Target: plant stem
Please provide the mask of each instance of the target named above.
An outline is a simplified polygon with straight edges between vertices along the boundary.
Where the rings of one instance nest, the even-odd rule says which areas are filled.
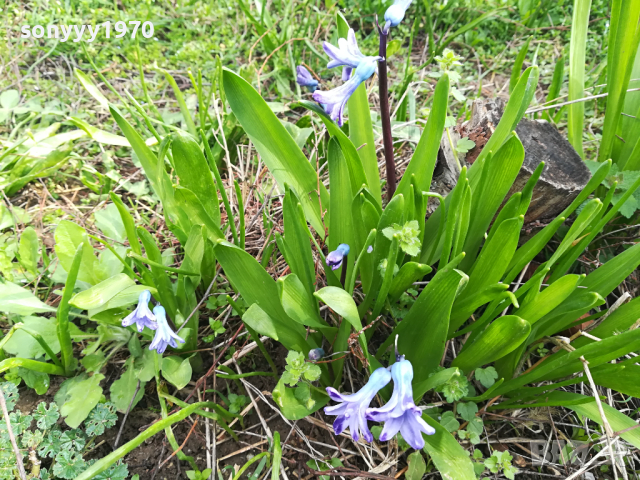
[[[378,63],[379,91],[380,109],[381,121],[383,133],[383,140],[387,179],[387,202],[392,199],[396,189],[396,177],[391,126],[389,102],[388,87],[386,53],[388,32],[384,32],[384,28],[379,27],[380,42],[379,45],[379,56],[383,58]]]

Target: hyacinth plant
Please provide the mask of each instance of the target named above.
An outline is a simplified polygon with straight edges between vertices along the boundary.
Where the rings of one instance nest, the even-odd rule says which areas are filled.
[[[0,362],[0,372],[19,366],[48,375],[74,376],[76,369],[69,316],[80,315],[99,324],[100,337],[84,353],[106,359],[125,344],[136,355],[125,370],[143,383],[156,377],[163,420],[94,464],[77,479],[87,479],[103,471],[155,433],[164,430],[179,460],[195,461],[180,451],[170,426],[193,413],[210,417],[225,427],[232,414],[213,402],[184,403],[163,391],[161,376],[180,390],[190,381],[192,368],[199,366],[197,309],[221,274],[249,307],[234,306],[261,352],[271,360],[259,337],[267,336],[294,353],[285,373],[270,364],[280,378],[272,395],[286,417],[298,420],[336,401],[324,411],[336,417],[335,432],[348,429],[353,438],[372,441],[368,422],[382,422],[381,442],[399,433],[412,448],[425,448],[442,474],[457,479],[475,479],[472,462],[451,433],[438,422],[439,412],[429,408],[429,391],[446,389],[448,402],[482,403],[485,410],[563,405],[601,424],[600,407],[614,429],[639,449],[640,438],[631,419],[600,404],[599,397],[566,393],[558,388],[590,378],[595,384],[637,397],[639,373],[633,359],[610,363],[640,348],[639,301],[609,305],[606,299],[640,263],[640,245],[628,247],[587,275],[571,273],[581,252],[599,242],[598,236],[640,184],[640,178],[614,201],[615,184],[605,192],[596,191],[612,166],[605,157],[582,192],[556,218],[526,241],[521,237],[523,221],[545,164],[540,164],[521,191],[510,192],[524,161],[524,149],[514,130],[533,98],[538,79],[538,68],[515,69],[511,93],[500,122],[472,166],[462,168],[457,184],[446,198],[429,191],[447,115],[449,76],[444,72],[435,86],[430,113],[414,153],[397,183],[387,81],[386,43],[410,6],[406,0],[396,0],[377,27],[380,40],[378,52],[368,56],[358,48],[356,33],[341,15],[337,15],[338,44],[324,44],[329,68],[342,67],[341,86],[326,90],[306,68],[299,66],[295,75],[313,98],[297,105],[314,113],[328,132],[313,163],[251,83],[229,69],[218,69],[217,89],[272,176],[282,197],[283,234],[274,232],[275,242],[291,273],[274,280],[258,260],[245,251],[244,197],[235,179],[229,177],[229,192],[218,169],[218,160],[228,154],[224,125],[201,116],[199,130],[177,86],[173,87],[185,120],[183,128],[157,130],[147,112],[132,97],[124,104],[136,128],[115,105],[109,108],[161,203],[166,225],[181,245],[183,257],[181,268],[165,267],[160,246],[146,228],[136,227],[136,220],[118,194],[110,197],[126,231],[127,248],[107,244],[73,222],[62,221],[56,231],[56,253],[68,280],[56,313],[59,350],[51,348],[37,332],[17,323],[3,340],[3,346],[15,335],[30,335],[40,345],[42,360],[13,357]],[[377,76],[386,180],[381,182],[366,83]],[[369,381],[355,393],[341,393],[345,356],[369,372]],[[66,385],[100,399],[100,360]],[[400,322],[388,315],[406,292],[423,279],[428,281]],[[52,309],[20,289],[20,312],[45,313]],[[585,322],[585,315],[599,321],[587,336],[558,337],[567,328]],[[527,363],[539,343],[557,345],[541,362]],[[461,346],[454,359],[441,365],[448,340]],[[208,104],[200,76],[192,79],[205,113]],[[122,264],[118,271],[103,267],[106,251]],[[328,166],[328,189],[313,164]],[[474,392],[467,381],[474,371],[482,386]],[[209,143],[213,129],[223,135],[213,149]],[[97,258],[90,238],[106,246]],[[136,404],[134,389],[123,396],[127,405]],[[548,244],[561,229],[563,234],[549,254]],[[383,316],[389,328],[381,340],[378,336]],[[166,399],[183,409],[169,415]],[[144,125],[156,141],[144,141]],[[438,204],[427,220],[428,202]],[[394,337],[402,357],[391,351]],[[621,23],[612,22],[614,38]],[[536,268],[529,266],[534,259],[543,260]],[[393,379],[393,392],[384,387]]]

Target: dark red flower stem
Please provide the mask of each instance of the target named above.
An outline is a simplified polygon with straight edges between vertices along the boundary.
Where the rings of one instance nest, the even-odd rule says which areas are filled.
[[[391,125],[389,102],[387,68],[386,56],[388,32],[385,32],[384,27],[378,27],[380,37],[379,50],[379,56],[383,58],[378,63],[379,93],[380,109],[381,121],[383,133],[383,140],[387,179],[387,202],[392,199],[396,189],[396,176]]]

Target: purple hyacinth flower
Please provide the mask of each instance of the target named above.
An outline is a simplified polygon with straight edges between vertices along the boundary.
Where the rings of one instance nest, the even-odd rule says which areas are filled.
[[[343,112],[347,101],[361,83],[368,79],[376,70],[377,63],[380,57],[365,57],[360,62],[350,79],[341,86],[329,91],[316,91],[313,95],[314,100],[324,105],[325,111],[333,120],[338,122],[341,127],[343,123]]]
[[[144,290],[139,296],[138,304],[135,310],[122,320],[122,327],[129,327],[135,323],[137,328],[138,332],[142,332],[145,326],[155,331],[158,327],[155,316],[151,311],[148,305],[151,298],[150,291]]]
[[[422,449],[425,444],[422,434],[433,435],[436,431],[421,418],[421,410],[414,404],[412,389],[413,369],[410,362],[402,356],[391,368],[391,373],[394,383],[394,388],[392,396],[387,404],[380,408],[368,409],[365,416],[369,420],[385,423],[380,436],[380,441],[386,441],[394,437],[399,431],[406,442],[416,450]]]
[[[318,80],[314,79],[308,70],[304,66],[300,65],[296,68],[297,74],[297,78],[296,80],[299,85],[303,87],[306,87],[312,92],[316,90],[318,85]]]
[[[357,441],[361,436],[368,442],[373,441],[373,436],[369,429],[365,415],[371,401],[378,391],[388,384],[391,379],[391,375],[387,369],[383,368],[378,368],[371,375],[367,384],[356,393],[349,395],[344,395],[337,392],[333,387],[327,387],[326,389],[331,399],[341,403],[337,405],[324,408],[325,414],[330,415],[338,415],[333,424],[334,431],[336,435],[340,434],[349,426],[353,440]]]
[[[337,249],[333,251],[328,253],[326,257],[326,264],[334,270],[338,269],[342,265],[343,259],[349,253],[350,249],[349,245],[345,244],[339,244]]]
[[[331,59],[327,66],[329,69],[334,67],[343,66],[342,79],[346,82],[351,76],[352,70],[358,67],[360,63],[365,57],[358,48],[356,37],[353,29],[349,29],[347,39],[342,38],[338,39],[338,48],[327,42],[323,42],[323,48],[325,52]]]
[[[153,310],[157,320],[158,326],[154,338],[149,346],[149,350],[155,350],[161,355],[169,345],[174,348],[177,348],[177,342],[186,343],[183,339],[173,332],[167,321],[165,309],[161,305],[157,305]]]
[[[385,13],[384,18],[386,22],[385,25],[384,30],[388,32],[389,27],[395,27],[399,25],[403,19],[406,12],[410,5],[412,0],[395,0],[393,4],[387,9]]]

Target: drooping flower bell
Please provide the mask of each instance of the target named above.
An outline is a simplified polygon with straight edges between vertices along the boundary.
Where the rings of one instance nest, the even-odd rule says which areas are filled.
[[[360,62],[350,79],[340,86],[332,90],[326,91],[316,91],[313,95],[314,100],[323,105],[327,114],[342,127],[343,123],[343,112],[347,101],[361,83],[371,77],[376,70],[377,63],[382,57],[364,57]]]
[[[384,31],[388,33],[389,27],[395,27],[399,25],[404,18],[406,12],[410,5],[413,0],[394,0],[394,2],[386,11],[384,16],[385,22]]]
[[[357,68],[362,60],[366,58],[361,52],[358,47],[354,29],[349,29],[347,39],[338,38],[338,48],[327,42],[323,42],[323,48],[325,52],[331,59],[326,67],[330,69],[343,65],[342,79],[345,81],[349,80],[353,69]]]
[[[320,348],[314,348],[309,351],[308,355],[308,359],[311,361],[317,361],[324,357],[325,353],[324,349]]]
[[[383,368],[378,368],[371,375],[367,384],[354,394],[348,395],[339,394],[333,387],[327,387],[326,390],[332,400],[342,403],[338,405],[323,408],[326,415],[338,415],[333,424],[334,431],[336,435],[341,434],[348,426],[353,440],[357,441],[361,436],[368,442],[373,441],[373,436],[368,427],[367,420],[365,414],[373,398],[379,390],[388,384],[391,379],[391,375],[387,369]]]
[[[299,85],[303,87],[308,87],[309,91],[314,92],[317,88],[318,82],[303,65],[299,65],[296,70],[297,74],[296,80]]]
[[[345,244],[341,244],[333,251],[328,253],[326,257],[326,264],[334,270],[338,269],[342,264],[344,257],[348,255],[350,249],[349,245]]]
[[[151,298],[151,294],[149,290],[145,290],[139,294],[138,304],[135,310],[123,319],[121,323],[123,327],[129,327],[135,323],[137,328],[138,332],[142,332],[145,326],[152,330],[156,330],[158,328],[158,324],[156,321],[156,317],[149,308],[149,302]]]
[[[367,409],[366,418],[373,421],[385,422],[379,440],[386,441],[394,437],[399,431],[406,442],[416,450],[422,449],[425,444],[422,434],[433,435],[436,431],[421,418],[422,411],[414,404],[412,389],[413,369],[411,363],[402,356],[397,356],[397,361],[391,368],[391,374],[394,384],[393,393],[389,401],[381,408]]]
[[[173,332],[167,321],[165,309],[160,305],[154,306],[153,313],[155,314],[158,326],[154,338],[149,346],[149,350],[155,350],[162,355],[168,346],[177,348],[176,340],[182,343],[186,343],[183,339]]]

